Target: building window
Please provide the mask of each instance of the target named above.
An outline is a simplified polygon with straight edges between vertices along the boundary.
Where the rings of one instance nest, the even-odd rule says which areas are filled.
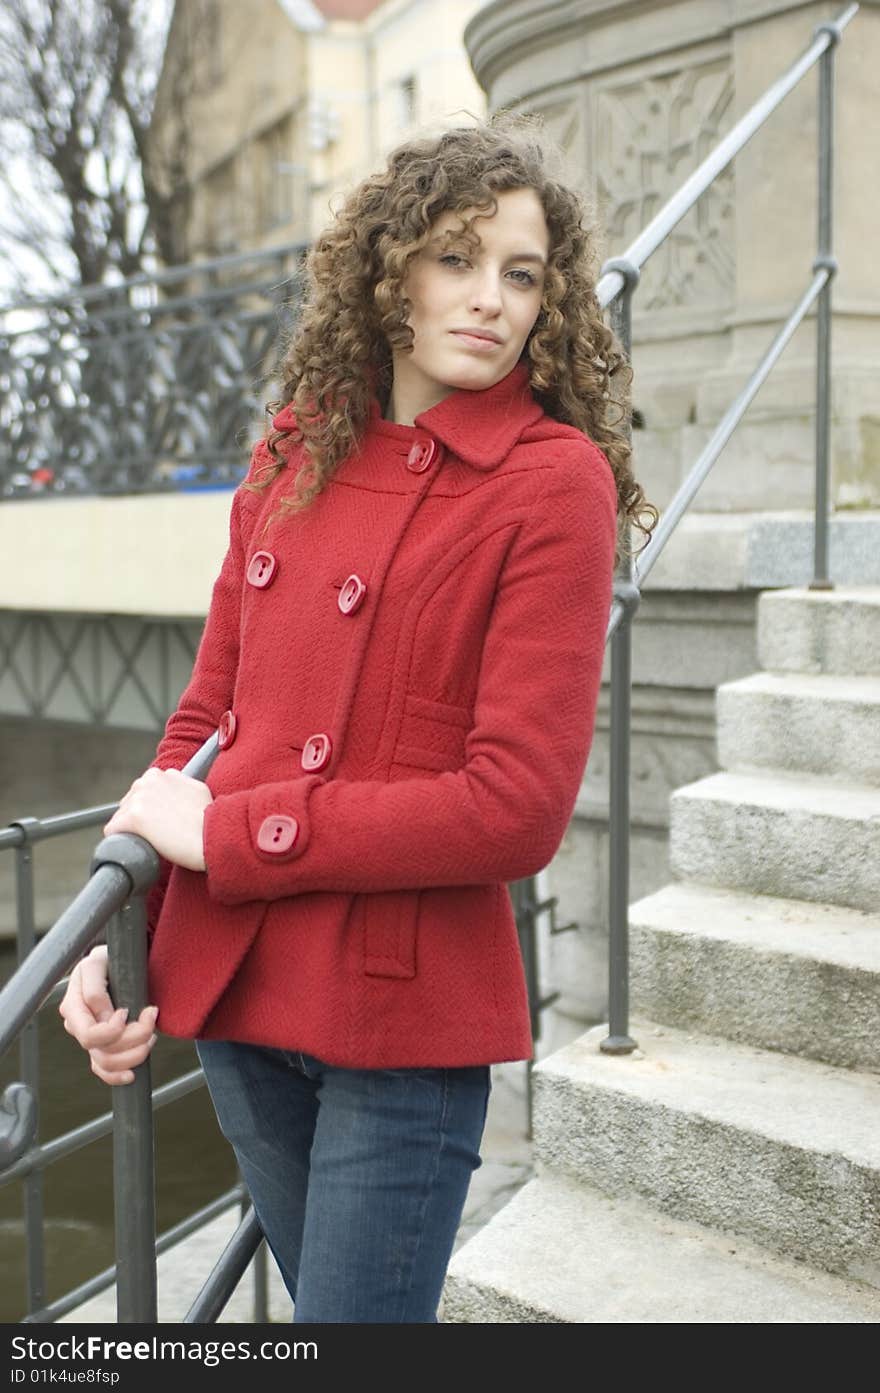
[[[397,104],[397,123],[400,129],[407,129],[416,124],[418,118],[417,83],[415,75],[409,75],[398,83],[396,88]]]
[[[196,11],[196,26],[193,40],[195,53],[199,55],[201,72],[206,81],[212,84],[222,81],[224,73],[222,42],[222,16],[220,0],[199,0]]]
[[[169,207],[169,238],[172,260],[172,264],[181,264],[189,260],[190,210],[190,190],[182,186]]]
[[[310,150],[317,153],[323,152],[339,138],[339,115],[322,97],[314,96],[309,99],[307,118],[308,142]]]
[[[238,249],[239,235],[237,210],[235,160],[231,157],[215,168],[205,179],[204,189],[206,204],[206,234],[207,248],[210,254],[221,255]]]
[[[258,205],[257,221],[259,232],[266,232],[291,222],[297,200],[295,195],[302,187],[305,170],[295,159],[293,121],[289,115],[268,129],[257,141],[256,160],[258,183],[257,199]]]

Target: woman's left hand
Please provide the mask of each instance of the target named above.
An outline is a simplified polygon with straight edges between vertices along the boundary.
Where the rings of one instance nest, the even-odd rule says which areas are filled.
[[[202,781],[193,779],[176,770],[162,770],[151,768],[134,781],[115,812],[103,829],[104,835],[122,832],[134,833],[146,839],[162,857],[175,864],[196,871],[205,869],[203,845],[203,822],[205,808],[213,801],[211,793]]]

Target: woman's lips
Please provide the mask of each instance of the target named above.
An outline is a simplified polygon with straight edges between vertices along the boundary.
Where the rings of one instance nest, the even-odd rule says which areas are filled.
[[[500,348],[502,345],[495,340],[462,331],[452,331],[454,337],[458,339],[462,345],[472,348],[479,351],[488,351]]]

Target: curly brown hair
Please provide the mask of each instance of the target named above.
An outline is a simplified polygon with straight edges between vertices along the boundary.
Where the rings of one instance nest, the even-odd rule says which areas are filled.
[[[511,189],[532,188],[541,200],[550,236],[541,309],[523,351],[534,395],[549,415],[586,433],[609,459],[617,485],[619,537],[629,520],[648,538],[660,515],[632,475],[629,436],[631,370],[596,300],[596,236],[581,198],[550,173],[545,139],[534,119],[507,113],[477,124],[410,139],[390,152],[385,169],[366,177],[347,198],[330,225],[314,242],[305,262],[306,288],[303,305],[281,366],[282,391],[271,412],[292,403],[296,424],[292,429],[270,429],[265,440],[272,459],[246,488],[265,489],[287,465],[286,443],[305,443],[305,456],[294,478],[295,495],[281,500],[280,514],[306,509],[362,437],[374,394],[385,411],[393,384],[392,350],[409,351],[413,342],[404,283],[410,262],[426,246],[437,218],[446,211],[492,213],[497,207],[495,195]]]

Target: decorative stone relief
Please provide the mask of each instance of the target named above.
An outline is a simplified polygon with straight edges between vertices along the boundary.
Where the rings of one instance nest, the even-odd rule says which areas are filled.
[[[720,58],[690,67],[596,89],[594,101],[594,153],[597,203],[609,246],[622,252],[721,138],[728,126],[733,93],[733,78],[728,58]],[[733,175],[728,166],[656,252],[644,270],[635,303],[640,311],[731,302],[734,290]]]
[[[554,94],[556,99],[544,105],[531,103],[524,109],[540,114],[546,132],[550,140],[562,150],[567,158],[568,176],[584,193],[589,193],[588,164],[585,135],[585,117],[583,88],[567,92],[558,91]]]
[[[572,176],[577,176],[585,171],[585,160],[583,154],[583,122],[579,93],[573,92],[563,99],[538,108],[543,119],[544,128],[552,141],[556,142],[569,158],[572,165]]]

